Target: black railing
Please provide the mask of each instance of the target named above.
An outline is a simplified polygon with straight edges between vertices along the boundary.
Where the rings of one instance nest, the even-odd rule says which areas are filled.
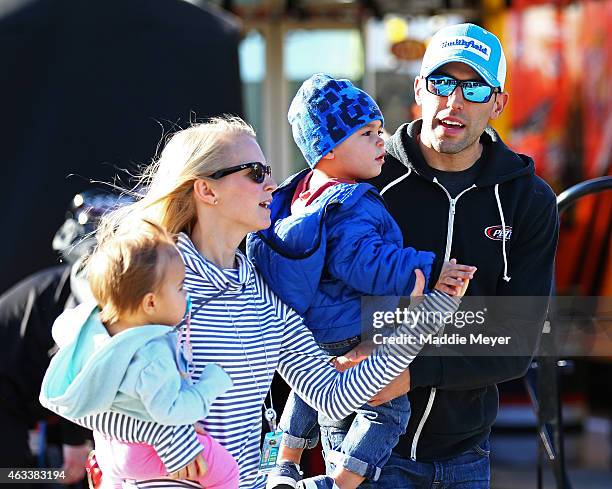
[[[601,192],[612,188],[612,176],[604,176],[602,177],[596,178],[579,183],[562,192],[557,198],[557,203],[559,214],[561,214],[578,199],[584,196]]]
[[[542,335],[542,347],[547,354],[539,356],[532,364],[531,375],[525,376],[525,385],[537,417],[538,443],[539,450],[537,476],[538,489],[543,489],[543,459],[548,461],[552,469],[557,489],[571,489],[572,486],[568,476],[564,450],[564,441],[561,394],[560,387],[560,369],[567,366],[567,362],[555,356],[551,345],[547,345],[548,338],[552,338],[552,335]],[[612,176],[605,176],[580,183],[562,192],[557,199],[559,214],[561,214],[581,197],[612,189]],[[535,376],[535,386],[531,383]],[[545,326],[554,328],[554,324]]]

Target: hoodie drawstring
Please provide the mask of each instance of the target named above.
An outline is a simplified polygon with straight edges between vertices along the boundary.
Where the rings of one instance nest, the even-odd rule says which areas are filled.
[[[191,312],[189,312],[185,322],[185,327],[183,331],[179,330],[178,335],[175,354],[178,368],[182,378],[190,381],[195,370],[193,362],[193,355],[191,341],[190,342],[191,330],[190,324],[191,316]],[[185,372],[181,367],[181,350],[183,351],[184,357],[187,363],[187,369]]]
[[[502,249],[504,264],[504,272],[503,281],[510,282],[511,278],[508,274],[508,262],[506,250],[506,228],[504,215],[499,194],[499,184],[495,184],[494,191],[495,195],[502,226]]]
[[[380,191],[380,193],[381,197],[387,190],[403,180],[404,179],[408,177],[411,173],[413,168],[409,167],[407,173],[392,181],[388,184]]]
[[[186,379],[190,379],[195,371],[195,365],[193,362],[193,348],[190,340],[191,334],[191,318],[197,314],[205,304],[223,295],[228,290],[230,286],[229,282],[226,282],[225,287],[209,298],[197,304],[197,306],[194,311],[193,305],[193,301],[190,294],[187,295],[187,304],[184,322],[175,327],[175,330],[178,334],[175,356],[182,377]],[[183,350],[183,354],[187,362],[187,372],[183,371],[180,366],[181,349]],[[184,329],[182,327],[184,323]]]
[[[501,219],[502,231],[502,251],[504,263],[504,271],[503,280],[508,282],[512,279],[508,274],[508,260],[506,248],[506,224],[499,194],[499,184],[495,184],[494,190],[499,214]],[[412,168],[409,167],[407,173],[392,181],[383,188],[380,192],[382,196],[386,191],[400,182],[411,174]]]

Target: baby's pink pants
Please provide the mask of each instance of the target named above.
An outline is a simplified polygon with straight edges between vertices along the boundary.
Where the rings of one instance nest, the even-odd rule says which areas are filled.
[[[110,439],[99,433],[94,432],[96,458],[102,472],[102,488],[107,489],[120,489],[122,479],[145,480],[166,477],[168,473],[156,452],[151,445],[126,443]],[[198,480],[199,484],[207,489],[238,489],[239,474],[238,465],[229,452],[208,434],[203,435],[197,434],[198,439],[203,449],[203,453],[208,469],[204,476]]]

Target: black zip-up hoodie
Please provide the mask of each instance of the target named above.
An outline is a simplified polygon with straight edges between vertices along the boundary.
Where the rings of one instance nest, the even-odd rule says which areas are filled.
[[[468,296],[549,296],[553,277],[553,266],[558,234],[558,217],[555,195],[549,186],[536,175],[533,161],[527,156],[515,153],[506,146],[493,129],[488,128],[481,137],[483,148],[480,170],[473,187],[452,198],[437,181],[422,155],[416,137],[422,125],[419,120],[401,127],[386,143],[387,154],[381,175],[371,182],[380,189],[390,211],[402,230],[406,246],[434,251],[437,257],[457,258],[460,263],[477,266],[478,270],[468,289]],[[417,357],[410,367],[411,387],[409,394],[412,412],[407,432],[400,440],[395,450],[404,456],[421,461],[434,461],[456,456],[487,437],[498,412],[498,394],[496,383],[524,376],[531,360],[531,356],[449,356],[451,347],[432,348]],[[530,338],[533,343],[540,336],[548,302],[544,298],[531,312],[530,321],[513,321],[519,332],[518,337]],[[437,282],[435,275],[430,282]]]

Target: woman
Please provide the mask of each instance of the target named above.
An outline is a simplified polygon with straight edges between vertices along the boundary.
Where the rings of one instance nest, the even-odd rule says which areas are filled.
[[[276,185],[251,127],[238,118],[218,118],[176,133],[168,142],[159,159],[145,174],[147,193],[134,204],[111,215],[99,232],[104,234],[130,224],[132,218],[146,218],[156,222],[170,232],[178,234],[178,245],[186,266],[185,285],[193,300],[189,339],[192,348],[196,380],[208,362],[219,363],[233,380],[234,387],[215,402],[204,424],[207,431],[229,451],[240,465],[240,488],[263,488],[264,478],[258,474],[262,406],[273,409],[273,400],[267,395],[275,370],[314,408],[335,419],[341,419],[363,404],[406,368],[418,350],[418,346],[391,347],[376,352],[357,366],[341,373],[330,365],[297,314],[274,295],[251,264],[237,248],[247,233],[267,228],[270,224],[269,206]],[[110,419],[91,418],[84,422],[99,432],[119,434],[129,441],[138,441],[154,444],[168,466],[180,467],[199,453],[189,427],[168,431],[167,427],[121,427],[128,423],[118,414]],[[420,307],[443,312],[455,310],[459,301],[437,292],[428,296]],[[103,456],[98,458],[103,473],[112,469],[112,456],[98,433],[97,448]],[[182,452],[163,455],[168,436],[184,440]],[[164,487],[190,487],[193,483],[164,481]],[[421,324],[415,331],[434,332],[437,325]],[[137,482],[136,487],[152,487],[155,482]],[[124,473],[124,477],[139,477]]]

